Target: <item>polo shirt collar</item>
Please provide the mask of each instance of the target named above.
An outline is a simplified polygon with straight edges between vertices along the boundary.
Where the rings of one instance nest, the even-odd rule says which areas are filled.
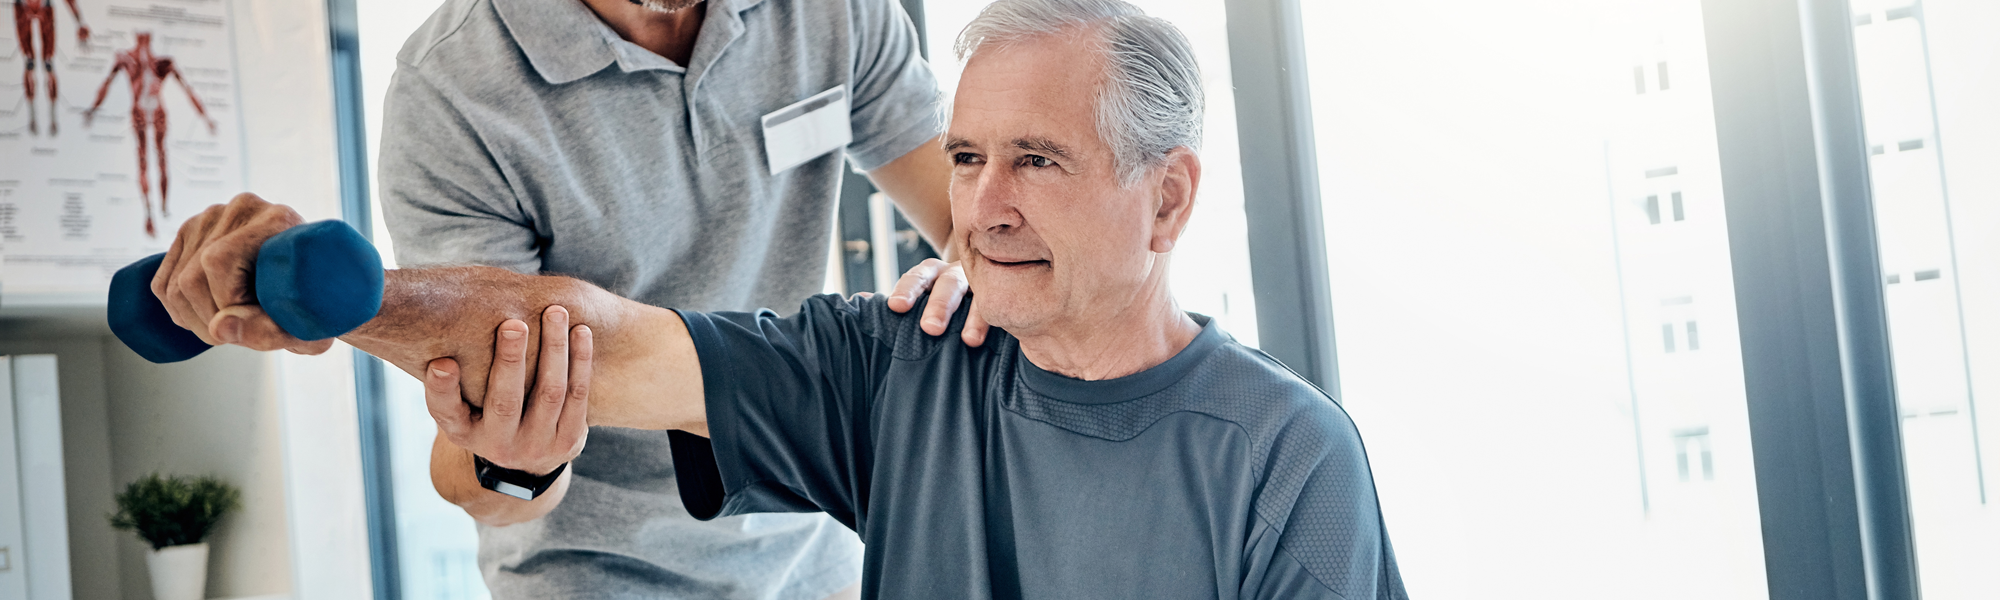
[[[616,62],[626,72],[655,69],[681,71],[682,67],[622,39],[580,0],[491,0],[502,21],[533,67],[548,83],[558,85],[582,79]],[[727,19],[732,35],[741,30],[741,12],[761,4],[765,0],[708,0],[707,20]],[[705,21],[701,35],[705,37],[712,28]]]

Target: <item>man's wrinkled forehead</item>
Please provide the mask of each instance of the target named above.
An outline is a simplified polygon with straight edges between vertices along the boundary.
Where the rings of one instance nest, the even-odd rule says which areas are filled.
[[[983,48],[968,60],[951,108],[946,139],[971,142],[990,152],[1004,146],[1038,145],[1037,152],[1061,149],[1071,154],[1092,141],[1095,134],[1096,98],[1104,73],[1101,61],[1077,60],[1077,54],[1094,52],[1091,45],[1055,36],[1039,36],[1033,39]]]

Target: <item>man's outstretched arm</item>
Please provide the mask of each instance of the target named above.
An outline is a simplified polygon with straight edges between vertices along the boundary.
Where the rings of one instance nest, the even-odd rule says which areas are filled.
[[[549,306],[564,306],[569,325],[587,325],[594,337],[594,372],[590,379],[589,424],[652,429],[678,429],[706,435],[706,418],[699,362],[683,321],[673,311],[626,300],[590,284],[566,277],[525,275],[491,267],[453,267],[386,271],[383,307],[375,318],[340,339],[421,379],[433,358],[454,358],[465,399],[475,407],[487,404],[489,377],[500,322],[518,319],[525,328],[525,364],[534,365],[542,348],[543,311]],[[331,341],[304,342],[284,332],[256,305],[251,279],[257,253],[265,240],[304,221],[294,210],[243,193],[226,205],[215,206],[186,221],[152,285],[176,323],[212,344],[236,344],[259,350],[285,349],[310,355],[326,351]],[[531,397],[537,378],[531,375],[522,382],[522,397]]]

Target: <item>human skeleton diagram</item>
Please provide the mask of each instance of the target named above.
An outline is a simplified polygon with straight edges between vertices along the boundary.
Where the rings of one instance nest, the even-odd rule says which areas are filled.
[[[145,231],[150,236],[156,235],[150,193],[148,170],[148,133],[156,154],[159,174],[159,214],[167,217],[168,179],[166,136],[168,123],[167,113],[161,101],[161,94],[169,77],[178,80],[197,113],[203,118],[211,134],[215,134],[216,124],[207,114],[200,100],[175,65],[172,58],[155,54],[150,47],[151,32],[135,32],[135,47],[116,53],[112,69],[98,91],[94,103],[84,114],[86,124],[91,122],[118,74],[124,71],[130,82],[133,99],[131,117],[137,143],[139,184],[142,203],[146,203]]]
[[[32,134],[40,134],[34,103],[38,91],[35,75],[37,66],[41,67],[47,83],[50,119],[50,135],[57,134],[57,79],[53,64],[56,44],[55,20],[57,11],[52,0],[14,0],[14,15],[17,40],[21,54],[25,58],[24,81],[26,101],[30,118],[29,127]],[[75,0],[65,0],[72,14],[78,21],[78,36],[80,45],[89,43],[90,29],[84,22]]]

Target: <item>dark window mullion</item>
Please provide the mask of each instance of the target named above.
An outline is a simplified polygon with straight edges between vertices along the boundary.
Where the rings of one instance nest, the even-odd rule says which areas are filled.
[[[1846,2],[1835,0],[1704,0],[1703,7],[1732,261],[1769,589],[1773,600],[1917,598],[1909,514],[1876,251],[1866,159]]]

